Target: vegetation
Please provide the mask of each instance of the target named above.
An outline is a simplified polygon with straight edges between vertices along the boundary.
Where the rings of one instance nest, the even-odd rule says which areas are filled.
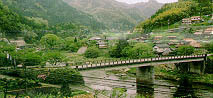
[[[100,56],[100,52],[98,48],[96,47],[90,47],[86,50],[85,55],[85,57],[90,58],[96,58]]]
[[[168,26],[176,23],[180,21],[184,18],[190,17],[195,15],[196,16],[207,15],[211,14],[212,10],[212,7],[211,0],[207,0],[203,1],[199,0],[180,0],[179,2],[167,4],[165,5],[160,9],[150,18],[140,23],[136,28],[136,29],[140,29],[141,27],[142,31],[137,33],[147,33],[151,32],[152,29],[159,28],[163,26]],[[206,3],[203,3],[204,2]]]
[[[26,79],[27,80],[16,79],[12,79],[0,78],[0,90],[3,91],[15,90],[20,89],[31,88],[41,86],[41,83],[40,85],[38,81],[37,81]]]
[[[152,49],[152,46],[148,44],[142,43],[137,43],[139,44],[135,44],[134,47],[129,50],[128,55],[130,58],[136,58],[134,59],[141,58],[145,58],[154,57],[154,53]]]
[[[65,61],[65,57],[64,56],[61,52],[57,51],[47,51],[49,52],[45,53],[44,60],[48,62],[52,65],[58,65],[56,64],[61,63]]]
[[[204,46],[206,50],[207,50],[211,53],[213,53],[213,41],[209,42],[211,43],[206,43]]]
[[[8,93],[6,96],[10,98],[20,97],[21,98],[27,98],[25,97],[30,98],[34,97],[39,98],[47,98],[45,97],[54,98],[59,98],[66,97],[70,98],[69,97],[77,98],[81,97],[80,98],[84,97],[82,98],[91,98],[92,95],[87,93],[87,92],[80,90],[69,90],[70,93],[72,93],[67,96],[63,95],[63,94],[60,90],[60,88],[46,87],[43,88],[33,89],[28,89],[28,92],[24,93],[16,94],[16,95],[12,93]],[[0,93],[0,96],[4,96],[6,94]]]
[[[178,47],[178,49],[176,49],[176,54],[179,55],[190,55],[194,53],[195,49],[194,47],[187,45],[183,46]]]
[[[5,2],[3,3],[6,5],[12,10],[17,13],[23,16],[30,17],[34,17],[31,19],[41,19],[49,22],[48,23],[48,24],[53,25],[62,23],[66,23],[70,22],[78,24],[81,24],[90,27],[95,30],[100,29],[98,28],[103,28],[104,26],[90,15],[82,12],[70,6],[63,1],[61,0],[44,0],[46,1],[40,0],[36,0],[24,1],[24,2],[21,0],[17,1],[9,0],[1,0]],[[17,6],[14,6],[15,5]]]
[[[122,39],[118,41],[117,45],[113,46],[109,52],[110,56],[113,57],[119,58],[123,56],[122,54],[122,50],[129,46],[129,43],[126,41],[128,40]]]
[[[40,39],[42,40],[40,41],[43,46],[47,49],[53,49],[57,48],[60,42],[59,36],[58,38],[56,35],[52,34],[48,34],[44,36]]]
[[[38,69],[40,70],[34,69],[25,69],[27,70],[21,69],[11,69],[7,70],[1,70],[0,73],[3,74],[16,77],[25,78],[35,80],[41,82],[53,84],[61,84],[65,83],[76,84],[84,84],[84,81],[80,73],[77,71],[73,69],[50,69],[52,70],[44,69]]]
[[[212,74],[204,74],[202,75],[198,74],[184,73],[180,73],[179,71],[171,69],[161,68],[155,68],[156,77],[157,75],[160,79],[161,78],[172,80],[176,80],[175,81],[181,78],[183,78],[187,77],[187,79],[188,79],[194,83],[198,83],[206,85],[213,85],[212,76]]]

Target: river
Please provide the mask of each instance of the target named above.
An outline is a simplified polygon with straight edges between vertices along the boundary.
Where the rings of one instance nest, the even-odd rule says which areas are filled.
[[[84,77],[85,83],[85,85],[91,88],[96,90],[103,91],[106,96],[111,96],[113,88],[125,88],[126,90],[126,94],[127,94],[126,98],[135,98],[138,94],[146,96],[148,96],[148,98],[213,98],[213,89],[212,87],[195,84],[191,83],[187,78],[180,79],[179,81],[174,81],[166,80],[155,78],[152,84],[137,83],[136,81],[136,77],[129,77],[124,79],[126,80],[121,79],[119,75],[114,74],[110,74],[105,71],[109,71],[106,69],[100,69],[98,70],[91,70],[81,71],[81,73]],[[138,97],[136,98],[140,98],[142,97]]]

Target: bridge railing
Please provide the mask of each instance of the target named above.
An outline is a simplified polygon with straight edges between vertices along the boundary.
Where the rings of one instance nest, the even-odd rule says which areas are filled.
[[[138,59],[134,59],[118,60],[102,60],[94,62],[84,63],[80,65],[72,66],[70,67],[78,69],[91,68],[101,67],[114,66],[125,64],[134,64],[148,62],[163,61],[173,60],[188,59],[198,58],[202,58],[208,56],[205,54],[201,54],[203,55],[193,55],[177,56],[161,57],[146,58]]]

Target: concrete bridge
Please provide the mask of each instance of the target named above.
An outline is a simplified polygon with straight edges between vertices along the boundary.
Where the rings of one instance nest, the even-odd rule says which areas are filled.
[[[103,68],[113,68],[111,69],[126,67],[138,67],[154,65],[164,64],[173,63],[189,62],[200,61],[204,61],[208,58],[206,57],[211,55],[209,54],[204,54],[200,55],[195,55],[181,56],[177,56],[163,57],[147,58],[139,59],[123,60],[115,60],[111,61],[113,60],[107,61],[101,61],[93,63],[91,63],[91,62],[80,65],[74,66],[72,66],[70,67],[76,69],[81,70],[89,70],[87,69],[97,70]]]

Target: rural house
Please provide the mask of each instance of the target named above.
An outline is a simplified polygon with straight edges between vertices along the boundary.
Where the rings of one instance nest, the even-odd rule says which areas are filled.
[[[153,51],[159,55],[170,55],[168,54],[172,52],[169,45],[167,44],[157,44],[153,47]]]
[[[10,40],[10,43],[16,45],[17,49],[23,49],[26,45],[25,40],[24,42],[23,38],[20,37],[16,40]]]

